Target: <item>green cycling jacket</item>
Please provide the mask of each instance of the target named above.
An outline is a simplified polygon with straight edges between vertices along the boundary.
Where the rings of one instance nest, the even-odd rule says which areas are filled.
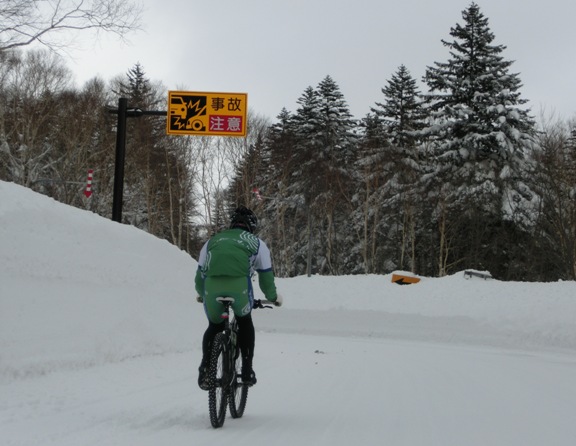
[[[195,280],[195,287],[198,294],[202,296],[204,289],[203,283],[205,278],[230,277],[252,277],[254,273],[258,272],[259,285],[267,300],[275,301],[277,297],[270,252],[265,242],[253,234],[240,228],[234,228],[225,230],[215,235],[205,243],[200,252]]]

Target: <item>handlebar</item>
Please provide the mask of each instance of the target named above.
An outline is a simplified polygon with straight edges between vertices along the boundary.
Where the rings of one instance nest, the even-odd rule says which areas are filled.
[[[269,308],[273,308],[274,303],[267,300],[260,299],[256,299],[255,301],[254,299],[253,307],[254,309]]]
[[[253,309],[272,308],[273,308],[274,304],[273,302],[263,299],[255,299],[253,303]],[[198,303],[203,303],[203,299],[201,296],[197,296],[196,299]]]

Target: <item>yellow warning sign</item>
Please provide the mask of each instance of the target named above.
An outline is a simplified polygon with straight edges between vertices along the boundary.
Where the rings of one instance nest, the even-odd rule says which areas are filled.
[[[219,93],[197,92],[169,91],[168,103],[167,134],[206,136],[246,136],[247,98],[247,93]]]

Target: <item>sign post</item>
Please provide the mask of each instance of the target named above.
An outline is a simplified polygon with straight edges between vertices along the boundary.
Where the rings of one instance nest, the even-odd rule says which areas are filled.
[[[133,108],[128,108],[128,98],[119,98],[117,109],[108,110],[118,115],[117,124],[116,155],[115,164],[114,187],[112,210],[112,220],[121,223],[122,219],[123,197],[124,170],[125,158],[126,134],[126,122],[128,117],[140,117],[144,115],[166,116],[166,111],[149,111]]]
[[[117,128],[116,153],[114,183],[114,190],[112,208],[112,221],[122,222],[123,192],[126,134],[126,122],[128,117],[140,117],[144,115],[167,116],[166,123],[167,135],[223,136],[230,136],[245,137],[247,133],[247,93],[213,93],[199,92],[169,91],[168,106],[168,111],[150,111],[133,108],[128,108],[128,98],[119,98],[118,108],[109,111],[118,115]]]

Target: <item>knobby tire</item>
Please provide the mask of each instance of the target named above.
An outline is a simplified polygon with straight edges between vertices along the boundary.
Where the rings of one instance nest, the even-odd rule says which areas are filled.
[[[226,346],[226,338],[224,333],[218,333],[215,337],[213,343],[209,371],[209,411],[211,424],[215,429],[223,426],[225,420],[230,380],[229,360],[228,353]]]

